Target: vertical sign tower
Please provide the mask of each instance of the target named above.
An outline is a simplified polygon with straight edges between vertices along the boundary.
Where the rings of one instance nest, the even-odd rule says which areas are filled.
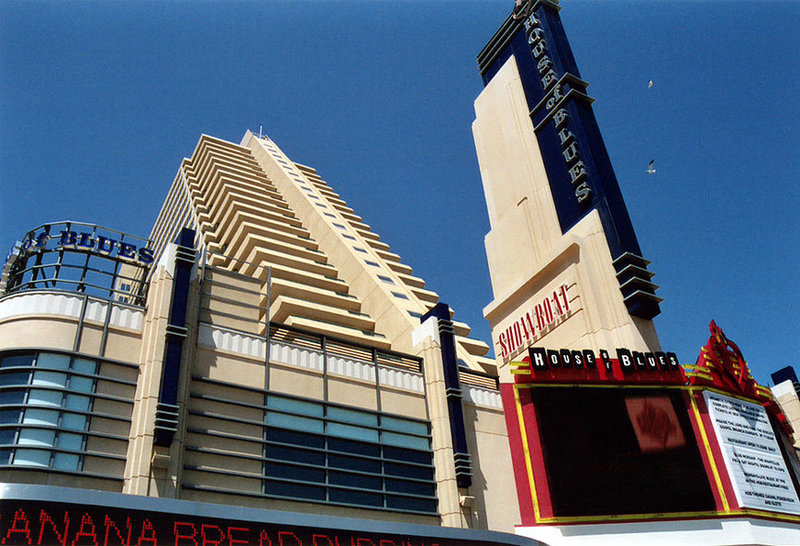
[[[485,87],[475,102],[476,118],[473,129],[491,227],[485,241],[495,300],[484,310],[490,322],[502,380],[509,380],[507,364],[531,346],[565,347],[577,349],[604,347],[627,347],[644,352],[661,350],[651,319],[660,312],[648,261],[643,258],[591,106],[592,100],[586,93],[587,82],[582,81],[559,18],[559,3],[554,0],[527,0],[516,8],[477,58]]]

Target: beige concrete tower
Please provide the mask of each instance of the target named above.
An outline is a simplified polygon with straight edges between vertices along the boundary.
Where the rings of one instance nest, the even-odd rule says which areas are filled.
[[[651,319],[659,310],[646,260],[642,259],[616,181],[599,137],[585,91],[586,83],[581,81],[557,18],[557,2],[532,2],[516,18],[511,15],[478,58],[486,87],[475,102],[476,118],[473,129],[491,227],[485,241],[494,299],[483,311],[491,324],[496,355],[501,368],[531,345],[553,348],[590,349],[625,347],[641,351],[659,350],[659,342]]]
[[[502,402],[488,345],[469,337],[469,326],[452,320],[452,312],[311,168],[291,161],[270,139],[247,132],[240,145],[203,135],[191,156],[182,161],[148,239],[89,224],[63,221],[34,228],[12,252],[0,280],[0,387],[3,393],[4,419],[0,426],[0,481],[28,495],[30,484],[43,484],[37,498],[77,505],[102,495],[92,506],[120,514],[123,505],[161,513],[125,527],[152,535],[156,526],[170,538],[161,541],[243,542],[248,532],[260,542],[320,542],[319,529],[389,529],[394,538],[432,533],[410,523],[434,526],[433,537],[470,536],[468,529],[510,531],[519,523]],[[202,510],[217,523],[170,520],[186,509],[196,518]],[[68,528],[82,538],[93,523],[81,508],[80,524]],[[127,542],[107,516],[96,514],[94,522]],[[255,530],[255,520],[273,522],[278,528]],[[222,524],[234,515],[247,524]],[[61,543],[69,542],[65,515]]]
[[[181,227],[193,227],[198,233],[198,243],[207,256],[207,263],[267,281],[267,266],[271,271],[269,320],[306,328],[358,342],[403,351],[411,351],[411,331],[419,325],[419,317],[439,301],[439,295],[425,288],[425,281],[413,275],[411,270],[311,168],[291,161],[270,139],[247,132],[240,146],[204,135],[191,158],[184,160],[152,233],[157,257],[166,243],[174,239]],[[493,361],[485,356],[489,348],[484,342],[469,338],[469,326],[455,321],[459,357],[466,366],[478,370],[493,370]]]
[[[303,404],[342,405],[358,411],[377,412],[387,423],[399,416],[424,422],[403,426],[430,427],[429,447],[435,472],[436,502],[440,523],[445,526],[511,529],[519,520],[517,510],[509,510],[505,501],[512,484],[508,446],[493,360],[485,356],[489,348],[484,342],[470,338],[468,325],[437,315],[421,322],[437,305],[439,296],[430,290],[310,167],[291,161],[270,138],[247,132],[239,145],[203,135],[191,157],[183,161],[151,234],[156,263],[168,263],[173,242],[185,227],[194,230],[199,257],[189,298],[184,357],[179,380],[188,411],[173,418],[191,429],[195,413],[202,414],[210,407],[200,400],[210,392],[199,377],[243,388],[264,389],[265,397],[303,397]],[[129,458],[140,465],[129,470],[129,492],[143,492],[148,488],[146,477],[155,474],[159,491],[198,500],[218,500],[204,489],[219,489],[207,470],[198,470],[180,454],[206,451],[206,442],[216,446],[219,439],[176,431],[174,443],[156,447],[146,431],[158,413],[153,384],[140,397],[151,412],[134,423]],[[258,482],[260,444],[253,440],[259,429],[249,425],[236,434],[252,442],[232,465],[247,478],[238,488],[253,494],[275,495],[272,485]],[[384,491],[387,505],[401,501],[418,514],[409,521],[430,522],[430,499],[399,499]],[[259,411],[252,393],[242,399],[253,423]],[[292,494],[314,498],[317,484]],[[477,473],[472,469],[482,462],[488,466]],[[453,353],[443,353],[452,338]],[[394,487],[389,478],[379,489]],[[381,434],[393,442],[394,431]],[[152,468],[151,459],[165,467]]]

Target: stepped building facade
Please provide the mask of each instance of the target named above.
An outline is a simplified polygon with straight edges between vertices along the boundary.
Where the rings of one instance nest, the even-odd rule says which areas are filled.
[[[773,391],[756,383],[738,346],[712,320],[708,340],[694,364],[681,364],[676,354],[661,346],[653,322],[662,302],[637,239],[563,27],[556,0],[526,0],[516,5],[477,58],[484,88],[476,100],[473,130],[491,227],[485,241],[494,298],[483,311],[492,329],[494,356],[426,285],[313,169],[289,159],[268,136],[247,132],[239,144],[204,135],[180,166],[148,238],[80,222],[56,222],[25,231],[6,259],[0,278],[0,543],[5,544],[398,546],[632,544],[800,544],[800,464],[792,435],[799,415],[795,372],[782,369]]]
[[[144,240],[77,221],[41,226],[28,232],[8,257],[3,273],[0,302],[0,386],[3,408],[0,476],[7,505],[0,520],[0,535],[27,538],[26,525],[42,536],[72,537],[91,531],[126,540],[125,536],[238,541],[292,535],[299,540],[351,540],[358,532],[371,541],[455,540],[524,543],[525,539],[489,531],[511,532],[518,518],[515,502],[506,502],[514,487],[499,388],[487,344],[469,337],[469,326],[454,320],[450,310],[312,168],[293,162],[268,137],[247,133],[240,145],[203,135],[193,154],[182,162],[150,236]],[[315,515],[309,520],[273,516],[275,511]],[[70,506],[50,504],[71,494],[83,500]],[[252,510],[231,523],[230,507]],[[81,497],[65,488],[96,490]],[[124,506],[135,510],[133,519],[120,515]]]

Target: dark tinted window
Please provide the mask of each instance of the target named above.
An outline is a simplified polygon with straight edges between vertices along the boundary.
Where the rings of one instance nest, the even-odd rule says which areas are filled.
[[[435,492],[433,484],[409,481],[404,480],[386,479],[386,487],[387,491],[405,493],[426,496],[433,496]]]
[[[356,454],[378,457],[380,453],[380,447],[377,445],[360,442],[346,440],[337,438],[329,437],[328,440],[328,446],[329,450],[353,453]]]
[[[0,386],[6,386],[27,385],[29,382],[30,372],[13,372],[11,373],[0,373]]]
[[[324,453],[282,446],[267,445],[265,449],[265,454],[266,458],[310,464],[316,464],[323,465],[325,461]]]
[[[337,485],[343,485],[367,489],[382,490],[382,484],[380,477],[357,474],[332,471],[329,474],[329,483]]]
[[[429,468],[409,465],[405,465],[397,463],[391,463],[387,462],[384,466],[384,472],[388,475],[427,480],[433,480],[433,469]]]
[[[435,512],[437,508],[436,500],[432,499],[430,500],[391,496],[393,495],[387,495],[387,507],[391,508],[429,512]]]
[[[320,448],[324,448],[324,438],[318,435],[286,430],[284,429],[267,427],[267,440],[281,443]]]
[[[3,357],[0,361],[0,367],[23,366],[32,366],[34,362],[35,358],[35,353],[27,353],[23,354],[10,355]]]
[[[313,486],[283,481],[264,480],[264,492],[268,494],[313,500],[325,500],[325,491],[323,487]]]
[[[413,450],[394,447],[388,447],[384,446],[383,450],[385,458],[394,460],[412,462],[424,464],[431,464],[431,455],[429,452],[425,452]]]
[[[5,411],[0,411],[0,424],[14,424],[18,423],[21,415],[21,410],[7,410]]]
[[[11,390],[9,391],[0,391],[0,404],[22,404],[24,400],[25,394],[25,390]]]
[[[383,500],[382,495],[364,492],[330,488],[330,500],[334,502],[372,506],[383,506]]]
[[[291,479],[295,480],[322,483],[325,479],[325,473],[324,469],[319,469],[275,463],[265,463],[264,470],[266,476]]]
[[[330,467],[353,470],[358,470],[364,472],[380,473],[381,467],[380,461],[376,460],[365,459],[358,457],[329,454],[328,463]]]
[[[6,445],[15,443],[16,429],[0,429],[0,444]]]

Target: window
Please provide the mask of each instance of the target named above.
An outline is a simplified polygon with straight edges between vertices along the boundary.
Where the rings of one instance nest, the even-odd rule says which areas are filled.
[[[379,267],[381,266],[377,263],[373,261],[369,260],[365,260],[365,264],[366,263],[371,266],[375,267]]]
[[[192,432],[203,434],[185,447],[188,451],[205,452],[210,444],[216,444],[230,437],[225,431],[231,423],[261,426],[262,438],[250,437],[249,443],[259,442],[263,449],[261,460],[261,492],[263,496],[313,502],[435,514],[437,509],[429,422],[425,421],[266,391],[263,422],[242,419],[242,407],[253,409],[262,406],[232,400],[221,392],[213,398],[215,409],[213,415],[197,410],[204,422],[215,421]],[[186,465],[188,470],[208,476],[198,478],[197,487],[228,488],[237,486],[219,482],[215,471]],[[207,394],[195,393],[194,398],[209,398]],[[213,449],[214,457],[219,456],[219,450]]]
[[[394,285],[395,283],[391,278],[384,275],[379,275],[381,274],[377,275],[379,279],[385,283],[389,284]]]
[[[263,492],[267,495],[354,505],[428,512],[436,512],[436,505],[429,426],[427,422],[270,393],[267,398]]]
[[[407,295],[398,292],[392,291],[391,294],[400,299],[408,300],[409,299]]]
[[[344,238],[351,240],[356,240],[356,238],[349,234],[345,233],[343,234],[342,234]]]
[[[419,319],[421,319],[422,315],[421,313],[409,310],[408,309],[408,314],[412,317]]]
[[[68,355],[44,352],[27,352],[0,356],[0,444],[13,447],[0,450],[0,464],[48,467],[65,470],[81,470],[85,438],[96,380],[98,362]],[[15,371],[14,368],[27,368],[23,371]]]
[[[353,246],[354,250],[364,253],[368,253],[367,252],[364,248],[358,247],[354,247]]]
[[[339,223],[334,222],[333,225],[339,229],[344,230],[346,230],[346,227],[343,225]]]

